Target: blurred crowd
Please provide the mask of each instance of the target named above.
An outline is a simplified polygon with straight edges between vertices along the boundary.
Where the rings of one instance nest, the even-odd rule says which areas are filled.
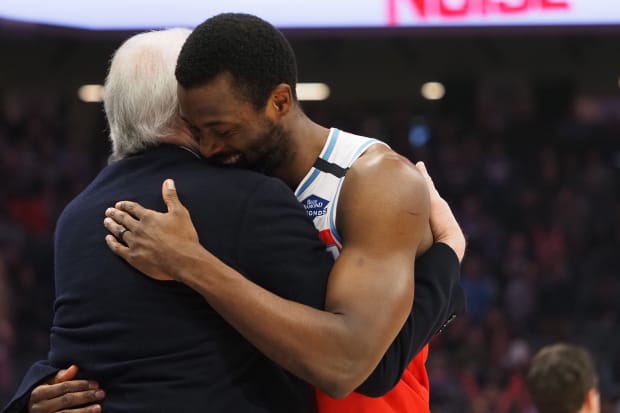
[[[2,180],[0,193],[0,406],[11,395],[25,371],[34,360],[45,358],[49,345],[49,328],[51,324],[54,293],[53,264],[53,233],[56,220],[65,205],[88,184],[105,162],[107,145],[100,130],[93,130],[90,136],[83,136],[81,141],[73,129],[70,106],[63,102],[21,97],[6,94],[0,110],[0,176]]]
[[[466,292],[469,313],[453,322],[445,332],[434,339],[428,364],[433,413],[534,413],[522,381],[529,358],[542,345],[562,340],[582,344],[592,352],[598,366],[605,413],[620,412],[620,331],[617,327],[620,310],[620,172],[620,121],[588,122],[571,115],[546,118],[535,114],[506,116],[493,107],[461,114],[454,110],[419,110],[402,104],[391,108],[347,107],[346,111],[326,104],[306,107],[311,117],[325,125],[333,125],[349,131],[385,139],[396,150],[414,160],[424,160],[441,194],[449,201],[468,239],[468,250],[462,268],[462,282]],[[31,362],[46,356],[53,303],[53,230],[60,211],[105,165],[109,151],[101,107],[95,110],[99,120],[76,129],[70,104],[13,98],[0,108],[0,200],[0,406],[8,399]]]

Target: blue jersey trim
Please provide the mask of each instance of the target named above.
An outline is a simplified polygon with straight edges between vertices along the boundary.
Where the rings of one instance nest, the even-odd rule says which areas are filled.
[[[333,206],[330,210],[329,223],[331,233],[341,246],[343,244],[343,240],[336,227],[334,221],[334,210]],[[377,143],[381,143],[381,141],[376,139],[370,139],[358,148],[354,155],[351,159],[348,166],[349,166],[370,146]],[[336,193],[339,197],[342,184],[344,182],[344,178],[342,178],[339,183],[337,188]]]
[[[330,208],[329,221],[329,225],[332,235],[337,242],[342,246],[343,243],[342,238],[339,233],[335,225],[334,220],[334,211],[333,204],[331,210]],[[343,177],[339,182],[336,190],[336,194],[338,194],[338,198],[339,198],[341,186],[344,181]]]
[[[323,159],[327,160],[333,151],[340,132],[338,129],[334,129],[329,139],[330,139],[327,146],[325,153],[322,158]],[[320,173],[320,170],[314,168],[314,170],[310,176],[302,186],[295,192],[295,196],[299,198],[300,195],[305,192],[307,188],[311,185]]]
[[[312,183],[317,177],[319,175],[320,171],[321,170],[315,169],[314,170],[306,182],[295,192],[295,196],[298,198]]]
[[[339,129],[334,129],[329,143],[324,155],[321,158],[325,160],[328,160],[332,153],[338,138],[340,131]]]
[[[383,143],[379,140],[375,139],[370,139],[370,140],[366,142],[361,146],[359,147],[353,156],[350,162],[353,163],[360,155],[363,152],[370,146],[377,143]]]

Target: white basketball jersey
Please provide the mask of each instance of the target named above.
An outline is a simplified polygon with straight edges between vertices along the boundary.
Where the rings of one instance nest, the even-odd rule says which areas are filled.
[[[295,195],[305,208],[307,213],[312,219],[321,239],[326,245],[327,250],[337,258],[342,247],[342,239],[337,231],[336,222],[336,216],[339,194],[347,170],[360,155],[371,146],[375,144],[386,144],[378,140],[360,136],[345,132],[332,128],[325,144],[316,162],[300,183],[295,191]]]

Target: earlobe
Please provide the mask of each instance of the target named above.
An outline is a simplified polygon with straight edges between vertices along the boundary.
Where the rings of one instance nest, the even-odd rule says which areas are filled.
[[[589,390],[586,396],[586,399],[584,403],[584,411],[588,413],[600,413],[600,396],[598,390],[594,388]]]
[[[282,83],[277,86],[274,90],[271,96],[271,106],[275,116],[280,117],[284,116],[288,113],[291,108],[292,102],[292,97],[290,85]]]

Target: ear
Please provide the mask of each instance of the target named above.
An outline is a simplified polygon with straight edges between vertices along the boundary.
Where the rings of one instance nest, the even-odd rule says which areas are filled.
[[[590,389],[586,395],[586,398],[584,402],[583,411],[590,413],[600,413],[600,395],[597,389],[592,388],[594,389]]]
[[[294,101],[290,85],[282,83],[275,87],[267,102],[266,111],[267,116],[271,118],[272,120],[277,121],[288,114],[293,107]]]

